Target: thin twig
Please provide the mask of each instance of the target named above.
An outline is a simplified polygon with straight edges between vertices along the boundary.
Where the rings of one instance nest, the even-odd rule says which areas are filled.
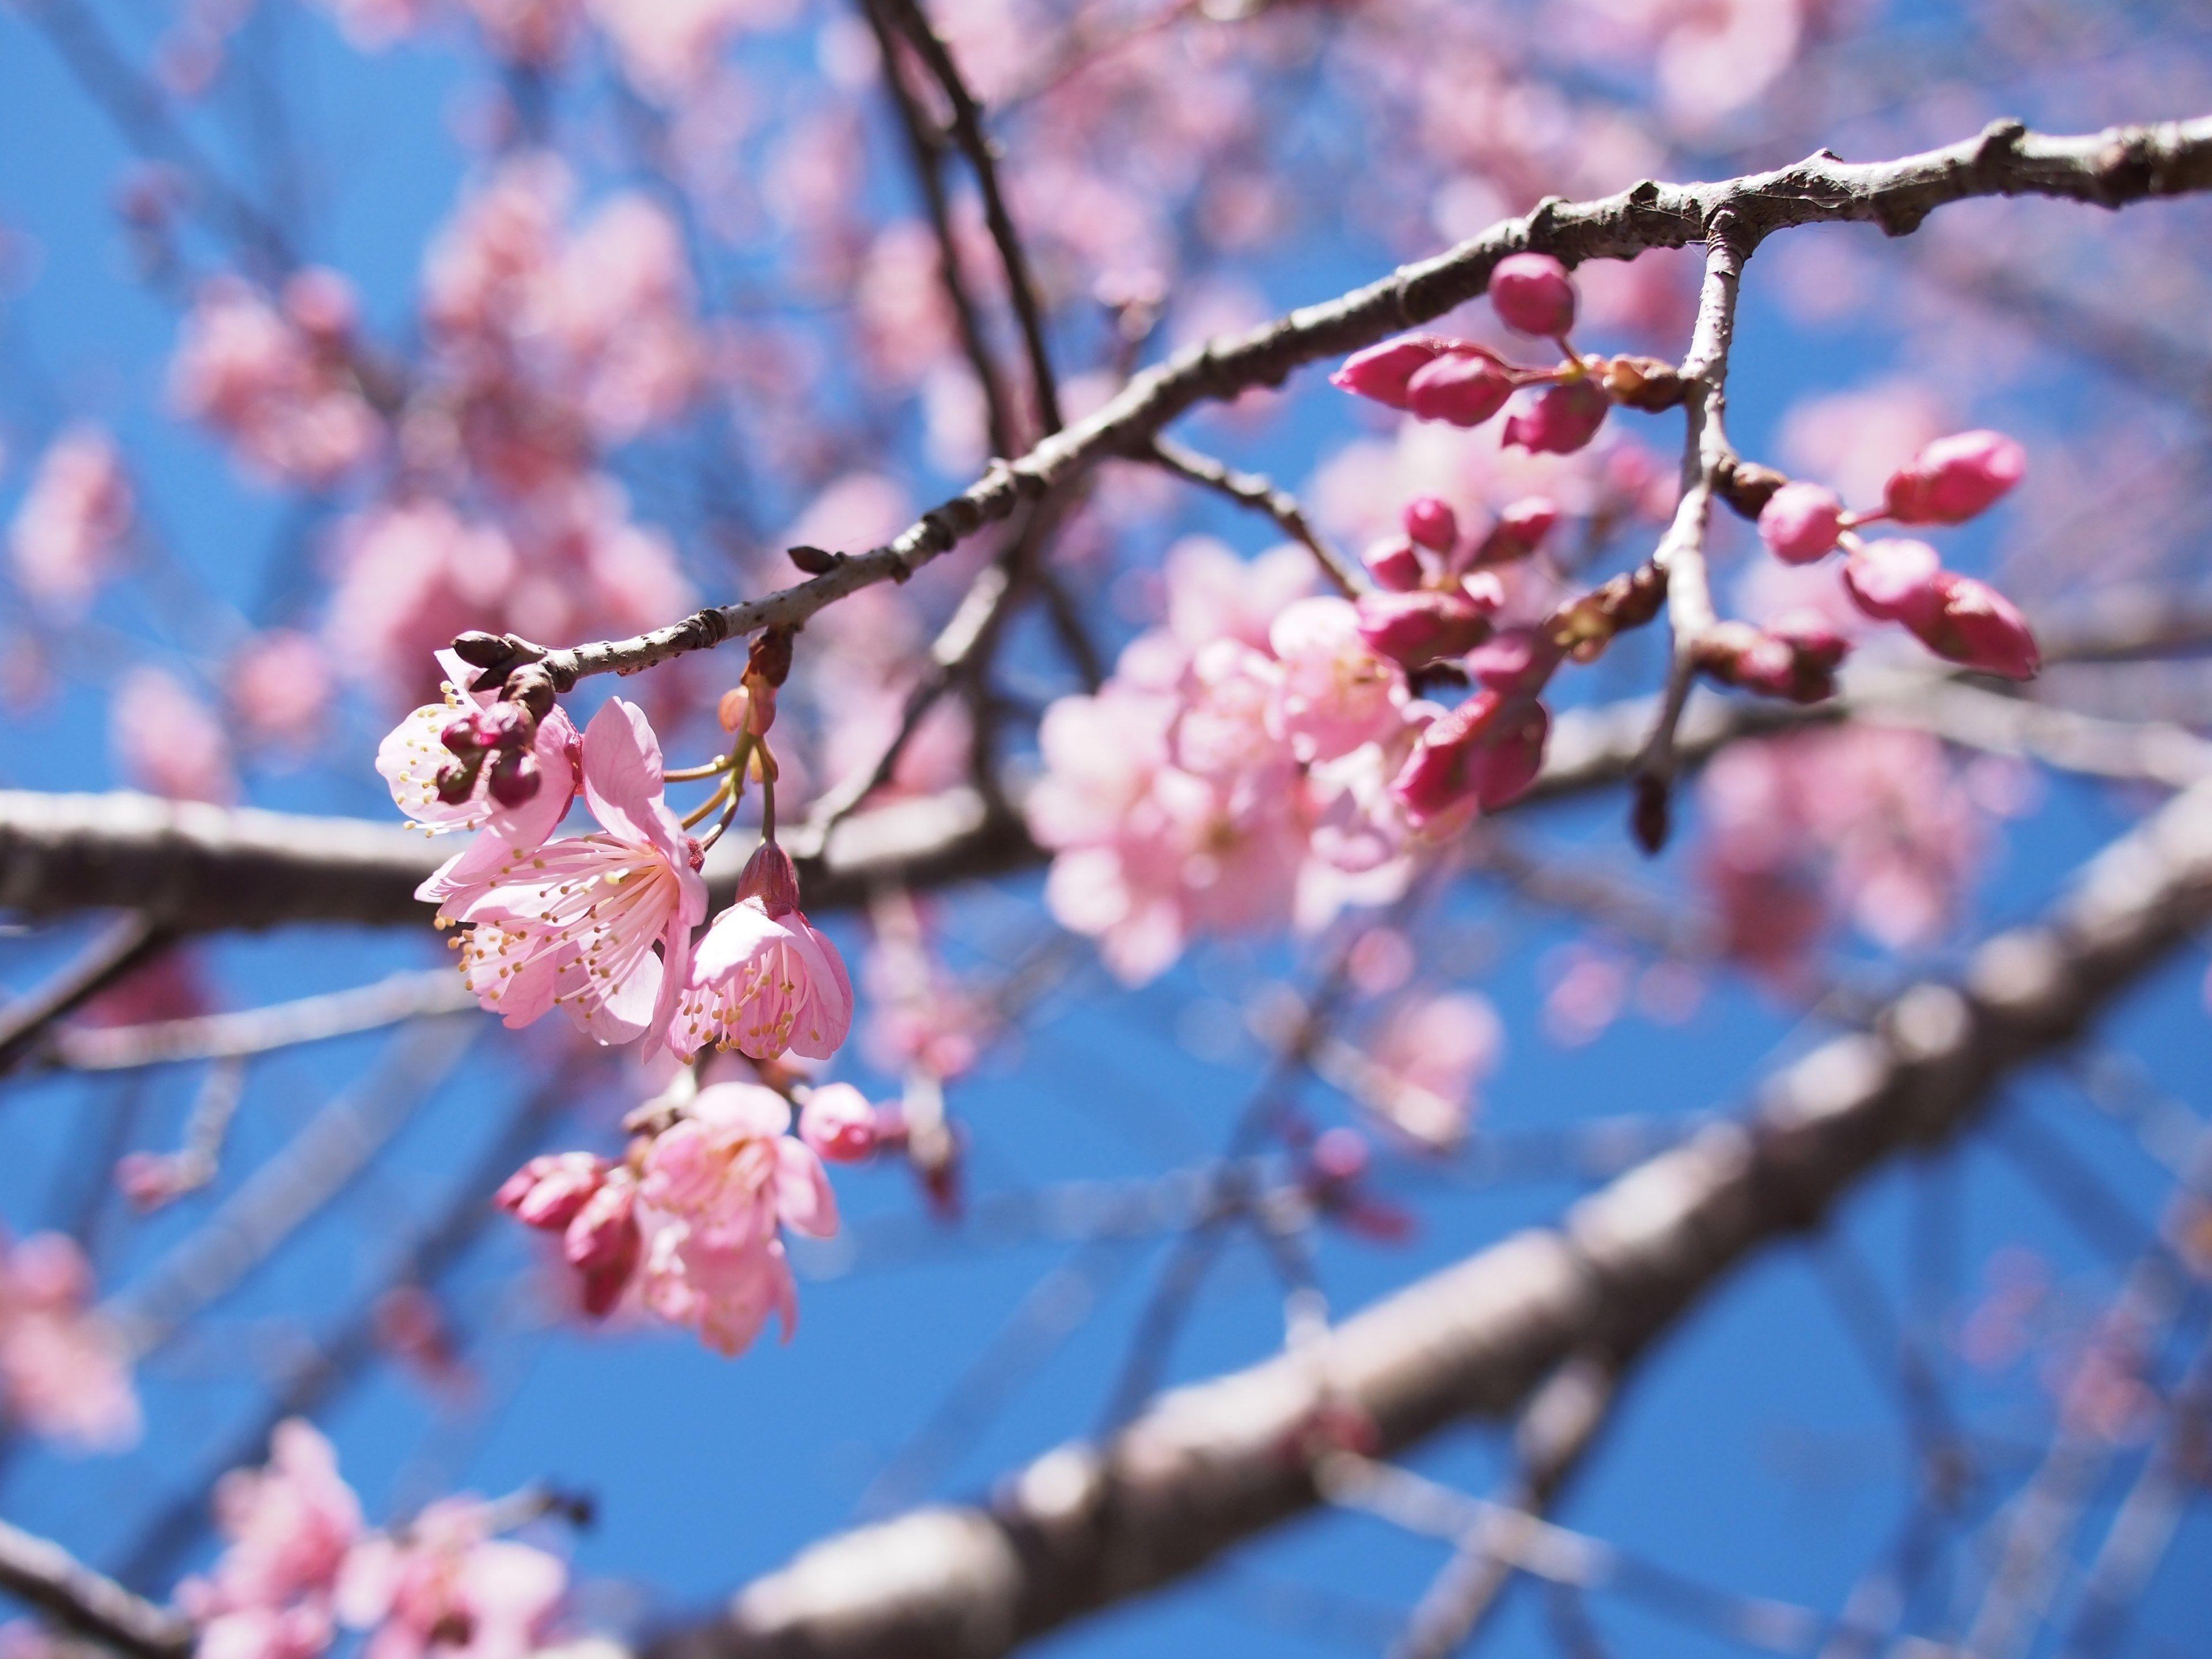
[[[1294,496],[1261,474],[1231,468],[1225,463],[1173,440],[1155,437],[1142,453],[1142,458],[1153,461],[1168,471],[1272,520],[1285,534],[1311,552],[1331,584],[1347,598],[1357,598],[1366,584],[1352,563],[1317,533]]]

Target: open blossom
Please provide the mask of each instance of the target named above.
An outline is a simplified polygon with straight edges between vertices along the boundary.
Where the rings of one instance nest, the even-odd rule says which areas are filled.
[[[1398,707],[1405,695],[1405,681],[1396,666],[1371,651],[1361,636],[1360,613],[1351,601],[1334,597],[1315,597],[1289,606],[1275,619],[1269,641],[1281,668],[1274,704],[1274,725],[1300,760],[1332,760],[1385,734],[1402,720]]]
[[[214,1492],[216,1524],[228,1543],[207,1577],[188,1582],[181,1595],[185,1607],[196,1620],[241,1620],[223,1632],[223,1645],[243,1648],[258,1642],[281,1649],[320,1626],[328,1640],[327,1601],[363,1528],[359,1500],[339,1473],[334,1451],[325,1436],[302,1419],[281,1423],[272,1434],[270,1461],[263,1468],[234,1470],[224,1475]]]
[[[492,716],[498,705],[496,689],[480,692],[466,690],[476,672],[448,649],[437,653],[446,679],[444,701],[416,708],[399,722],[380,744],[376,763],[401,811],[431,833],[488,828],[514,849],[528,852],[544,842],[565,814],[577,791],[580,740],[567,714],[556,707],[540,720],[526,751],[534,766],[538,786],[526,798],[509,805],[494,791],[495,766],[480,764],[465,795],[447,800],[439,775],[475,749],[475,733],[459,732]]]
[[[666,1031],[690,965],[691,932],[704,916],[707,889],[696,869],[696,847],[664,801],[661,748],[641,710],[614,698],[594,716],[581,739],[581,790],[601,830],[520,850],[489,834],[425,882],[417,896],[440,903],[441,920],[471,924],[464,951],[464,975],[484,1006],[501,1013],[511,1027],[530,1024],[558,1003],[581,1030],[604,1043],[647,1036],[650,1048]]]
[[[691,959],[689,981],[679,994],[668,1039],[677,1053],[688,1057],[708,1043],[735,1048],[755,1060],[772,1060],[788,1051],[812,1060],[827,1060],[846,1039],[853,1015],[853,994],[848,972],[837,949],[799,910],[797,875],[788,854],[771,842],[757,851],[741,874],[737,901],[711,923]]]
[[[83,606],[108,572],[136,522],[136,495],[112,439],[100,428],[82,424],[62,433],[45,453],[9,529],[8,544],[14,572],[26,595],[71,609]]]
[[[21,1425],[35,1434],[82,1449],[112,1449],[130,1443],[139,1435],[141,1419],[122,1336],[94,1305],[91,1269],[77,1244],[63,1234],[46,1232],[12,1243],[0,1237],[0,1419]]]
[[[477,1499],[454,1497],[430,1504],[401,1532],[365,1539],[349,1555],[337,1589],[337,1610],[343,1624],[373,1632],[362,1651],[367,1659],[526,1659],[539,1648],[566,1589],[568,1570],[560,1559],[532,1546],[493,1535],[490,1508]]]
[[[645,1156],[639,1190],[641,1219],[647,1239],[641,1290],[647,1306],[666,1320],[694,1328],[710,1347],[732,1357],[750,1345],[772,1313],[780,1318],[787,1340],[796,1325],[796,1290],[780,1233],[783,1226],[820,1238],[834,1235],[838,1224],[835,1200],[819,1157],[791,1133],[790,1107],[781,1096],[759,1085],[724,1082],[700,1091],[680,1121],[657,1136]]]

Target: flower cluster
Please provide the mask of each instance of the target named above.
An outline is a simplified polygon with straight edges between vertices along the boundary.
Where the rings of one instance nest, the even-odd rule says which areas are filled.
[[[9,531],[8,548],[15,576],[27,596],[64,611],[81,610],[111,571],[137,523],[137,495],[113,441],[102,428],[82,424],[61,433],[46,450]]]
[[[1047,898],[1062,925],[1099,937],[1108,965],[1132,982],[1157,975],[1196,933],[1262,930],[1288,919],[1314,926],[1349,902],[1381,902],[1402,890],[1417,846],[1515,798],[1535,776],[1548,725],[1534,694],[1558,659],[1522,633],[1498,636],[1493,622],[1505,590],[1477,561],[1524,556],[1549,526],[1548,511],[1527,502],[1462,550],[1455,519],[1441,502],[1423,499],[1407,511],[1407,539],[1370,556],[1400,583],[1359,599],[1312,595],[1302,551],[1285,549],[1248,568],[1206,544],[1187,544],[1170,557],[1167,623],[1132,641],[1099,693],[1056,702],[1040,726],[1045,775],[1028,800],[1032,832],[1055,853]],[[1415,695],[1409,673],[1459,657],[1478,689],[1450,711]]]
[[[1517,392],[1543,387],[1507,418],[1502,441],[1538,453],[1570,454],[1592,441],[1615,403],[1648,410],[1672,407],[1682,396],[1680,377],[1668,366],[1647,357],[1578,356],[1567,338],[1577,313],[1577,295],[1564,264],[1548,255],[1524,252],[1500,260],[1492,274],[1488,295],[1500,319],[1515,332],[1557,343],[1564,360],[1547,369],[1515,366],[1491,347],[1464,338],[1425,334],[1404,335],[1353,354],[1330,378],[1339,388],[1427,420],[1465,427],[1481,426],[1504,410]]]
[[[46,1232],[14,1243],[0,1238],[0,1420],[80,1449],[109,1449],[128,1444],[138,1436],[142,1421],[121,1335],[94,1306],[91,1268],[80,1248],[65,1235]]]
[[[497,1203],[526,1224],[558,1236],[563,1258],[577,1275],[584,1310],[600,1317],[632,1296],[647,1312],[695,1330],[714,1350],[732,1357],[749,1346],[773,1313],[789,1338],[797,1318],[795,1286],[781,1235],[785,1228],[820,1238],[832,1236],[839,1223],[823,1160],[848,1162],[868,1157],[884,1139],[876,1111],[850,1085],[824,1085],[808,1091],[795,1136],[785,1096],[761,1084],[725,1081],[701,1090],[657,1128],[639,1137],[622,1163],[574,1152],[538,1158],[516,1172],[498,1194]]]
[[[1985,583],[1945,568],[1936,550],[1924,541],[1906,538],[1862,539],[1857,528],[1884,520],[1911,526],[1956,525],[1977,515],[2006,495],[2025,474],[2025,454],[2019,443],[1995,431],[1976,430],[1942,438],[1929,444],[1888,478],[1880,509],[1850,513],[1835,492],[1808,482],[1788,482],[1773,490],[1759,514],[1759,536],[1776,557],[1791,565],[1812,564],[1841,548],[1844,588],[1859,611],[1874,620],[1899,623],[1938,656],[1981,672],[2015,679],[2032,678],[2039,666],[2039,651],[2017,607]]]
[[[327,1440],[308,1424],[295,1419],[276,1428],[266,1466],[226,1474],[216,1493],[216,1522],[227,1546],[210,1572],[179,1587],[179,1606],[198,1626],[198,1650],[210,1659],[318,1659],[336,1644],[342,1628],[369,1633],[362,1652],[374,1659],[526,1659],[541,1646],[567,1587],[567,1569],[558,1558],[534,1547],[499,1536],[495,1506],[465,1497],[442,1498],[398,1530],[370,1532]]]

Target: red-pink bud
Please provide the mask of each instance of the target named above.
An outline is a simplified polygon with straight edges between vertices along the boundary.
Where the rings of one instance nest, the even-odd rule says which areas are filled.
[[[480,777],[483,762],[480,754],[442,766],[434,776],[434,787],[439,799],[447,805],[457,805],[466,802],[471,797]]]
[[[787,853],[775,842],[764,842],[750,858],[741,872],[736,894],[738,900],[758,899],[769,917],[780,917],[799,908],[799,889],[795,866]]]
[[[517,807],[535,798],[542,783],[542,772],[535,757],[526,750],[510,749],[501,753],[489,769],[489,792],[495,801],[505,807]]]
[[[1711,665],[1719,677],[1742,688],[1802,703],[1820,702],[1835,693],[1835,672],[1849,651],[1849,644],[1818,611],[1801,610],[1788,613],[1761,633],[1735,624],[1725,625],[1729,634],[1745,635],[1741,645]]]
[[[503,701],[493,704],[478,716],[479,725],[486,745],[503,749],[526,748],[535,736],[536,722],[526,710],[514,703]]]
[[[1420,557],[1410,541],[1400,538],[1380,541],[1368,548],[1362,559],[1377,587],[1389,592],[1412,592],[1420,587],[1425,574]]]
[[[490,745],[490,738],[481,716],[473,710],[459,715],[443,727],[440,733],[441,744],[452,754],[466,757]]]
[[[494,1203],[531,1227],[551,1231],[564,1230],[605,1182],[612,1166],[605,1160],[586,1152],[573,1152],[535,1157],[508,1177],[495,1195]]]
[[[1602,389],[1587,377],[1549,388],[1530,406],[1509,417],[1503,433],[1503,443],[1522,447],[1534,453],[1571,453],[1586,446],[1601,428],[1611,404]]]
[[[1844,586],[1859,610],[1877,620],[1905,622],[1910,627],[1914,618],[1930,619],[1941,605],[1935,584],[1943,573],[1935,549],[1917,540],[1893,538],[1869,542],[1852,552],[1844,566]]]
[[[1823,672],[1832,672],[1842,665],[1850,648],[1850,643],[1823,612],[1806,606],[1785,612],[1767,626],[1768,634],[1784,641],[1802,659]]]
[[[1408,408],[1408,383],[1414,374],[1451,348],[1455,343],[1433,335],[1408,335],[1353,353],[1329,378],[1335,387],[1402,410]]]
[[[1532,554],[1549,535],[1559,516],[1558,506],[1549,496],[1534,495],[1519,500],[1505,507],[1474,550],[1470,563],[1480,567],[1518,562]]]
[[[1462,590],[1387,592],[1363,595],[1358,603],[1359,634],[1370,650],[1410,669],[1468,652],[1488,635],[1491,626],[1486,609]]]
[[[1813,562],[1834,550],[1842,530],[1843,504],[1834,492],[1816,483],[1795,481],[1774,491],[1757,520],[1759,536],[1774,555],[1786,563],[1796,565]]]
[[[1942,571],[1933,586],[1939,603],[1926,615],[1905,617],[1905,624],[1936,654],[1978,671],[2018,680],[2032,679],[2039,670],[2039,648],[2024,617],[2010,601],[1986,584],[1972,578]]]
[[[1469,674],[1482,688],[1504,694],[1532,694],[1542,688],[1561,659],[1559,649],[1532,627],[1504,629],[1468,653],[1464,660]]]
[[[1948,436],[1931,442],[1887,481],[1884,503],[1891,518],[1905,524],[1954,524],[1975,516],[2008,492],[2025,476],[2026,452],[2014,440],[1994,431],[1981,429]]]
[[[1393,791],[1416,828],[1469,799],[1484,811],[1496,810],[1525,792],[1538,774],[1548,732],[1548,716],[1541,703],[1530,697],[1503,695],[1486,689],[1430,723],[1392,783]]]
[[[1407,535],[1414,542],[1439,553],[1449,553],[1457,543],[1459,532],[1455,514],[1448,503],[1435,496],[1420,496],[1409,502],[1403,510],[1403,524]]]
[[[818,1156],[829,1162],[853,1162],[866,1158],[874,1151],[878,1140],[877,1114],[872,1106],[854,1085],[835,1082],[813,1088],[799,1112],[799,1135]]]
[[[1510,396],[1515,384],[1508,371],[1493,358],[1470,349],[1440,356],[1419,369],[1408,380],[1406,407],[1419,419],[1441,421],[1464,427],[1478,426],[1497,414]]]
[[[563,1235],[564,1256],[582,1279],[582,1305],[592,1317],[604,1316],[619,1300],[639,1262],[642,1239],[635,1212],[635,1184],[625,1173],[605,1181],[570,1221]]]
[[[1525,334],[1553,339],[1565,334],[1572,325],[1576,313],[1576,293],[1565,266],[1552,255],[1524,252],[1503,258],[1492,270],[1487,291],[1494,310],[1508,327]]]

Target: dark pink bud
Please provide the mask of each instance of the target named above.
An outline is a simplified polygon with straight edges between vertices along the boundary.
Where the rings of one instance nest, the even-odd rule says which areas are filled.
[[[1508,418],[1502,441],[1538,453],[1571,453],[1588,445],[1602,424],[1611,404],[1602,389],[1587,377],[1549,388],[1533,404]]]
[[[1406,406],[1418,419],[1442,421],[1463,427],[1474,427],[1488,420],[1502,409],[1514,389],[1513,378],[1495,359],[1471,349],[1438,356],[1416,372],[1408,383]]]
[[[1784,613],[1768,626],[1767,633],[1788,644],[1800,658],[1824,672],[1832,672],[1842,665],[1850,648],[1850,642],[1820,611],[1808,608],[1798,608]]]
[[[754,853],[742,870],[737,890],[738,900],[759,899],[769,917],[779,917],[799,909],[799,889],[794,865],[787,854],[775,842],[765,842]]]
[[[1804,610],[1789,613],[1762,632],[1729,623],[1720,631],[1741,641],[1729,653],[1715,658],[1711,665],[1719,678],[1746,689],[1802,703],[1820,702],[1835,693],[1835,672],[1849,650],[1848,643],[1818,612]]]
[[[1984,429],[1951,435],[1929,444],[1888,480],[1885,495],[1885,508],[1898,522],[1910,524],[1954,524],[1975,516],[2008,492],[2025,476],[2026,455],[2021,445],[2004,434]]]
[[[513,702],[501,702],[494,704],[479,716],[484,742],[489,746],[503,749],[514,749],[526,746],[535,736],[536,723],[526,709]]]
[[[1510,255],[1495,266],[1487,289],[1493,308],[1505,325],[1521,333],[1548,338],[1562,336],[1572,326],[1576,313],[1576,292],[1565,264],[1551,256],[1533,252]]]
[[[1462,591],[1424,591],[1406,592],[1387,592],[1363,595],[1358,603],[1359,634],[1370,650],[1411,669],[1469,651],[1488,635],[1491,625],[1485,608]]]
[[[482,717],[474,711],[460,714],[447,723],[440,734],[442,745],[455,756],[468,757],[489,746],[490,740]]]
[[[799,1136],[820,1157],[829,1162],[854,1162],[870,1157],[878,1143],[877,1111],[859,1091],[849,1084],[836,1083],[818,1086],[811,1091],[799,1113]]]
[[[1793,565],[1813,562],[1833,550],[1842,530],[1843,506],[1838,495],[1825,487],[1809,483],[1790,483],[1776,490],[1759,515],[1757,525],[1762,539],[1778,559]]]
[[[1868,543],[1851,552],[1844,567],[1844,586],[1859,610],[1876,620],[1911,622],[1913,617],[1931,618],[1941,605],[1935,584],[1942,573],[1936,550],[1923,542],[1893,538]]]
[[[1558,519],[1558,507],[1549,497],[1530,495],[1507,507],[1474,550],[1471,562],[1479,568],[1518,562],[1532,554],[1549,535]]]
[[[605,1160],[580,1151],[535,1157],[510,1176],[495,1195],[494,1203],[531,1227],[551,1231],[564,1230],[606,1179],[612,1166]]]
[[[1518,627],[1502,630],[1467,654],[1464,662],[1470,675],[1483,688],[1503,694],[1532,694],[1542,688],[1562,658],[1559,650],[1534,628]]]
[[[641,1251],[641,1237],[635,1212],[635,1185],[625,1173],[605,1181],[575,1214],[562,1235],[565,1260],[581,1275],[584,1309],[594,1317],[604,1316],[618,1302],[637,1266]]]
[[[1452,348],[1455,343],[1435,336],[1408,335],[1363,349],[1348,358],[1331,377],[1331,383],[1338,388],[1402,410],[1408,408],[1409,382],[1415,373]]]
[[[1377,587],[1392,592],[1410,592],[1419,588],[1425,574],[1419,556],[1410,542],[1401,538],[1379,542],[1370,547],[1364,555],[1364,562]]]
[[[1435,496],[1420,496],[1408,503],[1403,512],[1403,524],[1407,535],[1414,542],[1439,553],[1449,553],[1457,543],[1459,531],[1455,514],[1449,504]]]
[[[500,754],[489,769],[489,793],[500,805],[516,808],[535,797],[542,783],[542,771],[534,757],[526,750],[507,750]]]
[[[2008,599],[1984,583],[1972,578],[1943,571],[1934,583],[1939,603],[1928,617],[1905,618],[1905,625],[1936,655],[1978,671],[2017,680],[2032,679],[2039,670],[2039,648],[2024,617]]]
[[[437,797],[447,805],[459,805],[470,800],[483,770],[481,754],[442,766],[434,779]]]
[[[1485,811],[1498,809],[1525,792],[1540,771],[1549,720],[1542,704],[1532,698],[1484,690],[1430,723],[1393,782],[1393,792],[1416,827],[1469,800]]]

